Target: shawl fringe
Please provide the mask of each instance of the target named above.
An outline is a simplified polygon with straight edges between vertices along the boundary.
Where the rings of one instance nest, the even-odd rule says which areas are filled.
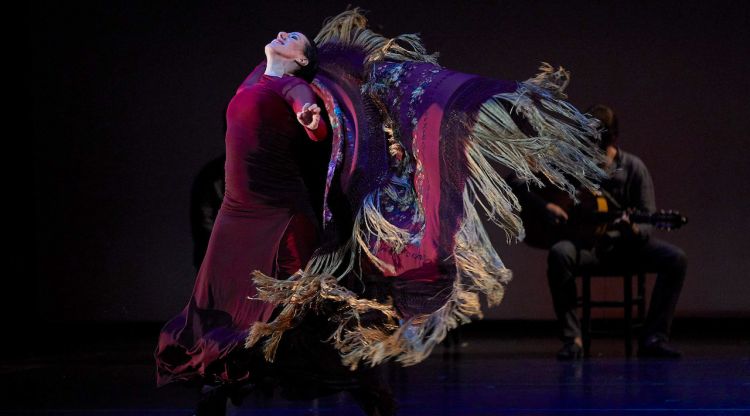
[[[325,21],[323,27],[313,41],[319,46],[332,43],[361,48],[365,53],[365,63],[386,60],[401,62],[402,61],[419,61],[437,64],[438,53],[428,54],[418,34],[403,34],[393,38],[388,38],[367,28],[367,20],[359,7],[343,12],[336,16],[330,18]]]

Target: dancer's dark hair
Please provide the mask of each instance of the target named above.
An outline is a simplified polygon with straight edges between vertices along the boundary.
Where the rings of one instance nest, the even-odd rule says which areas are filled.
[[[303,66],[298,64],[299,69],[298,69],[292,74],[303,79],[309,83],[313,80],[317,72],[318,66],[318,58],[317,47],[314,42],[308,40],[303,52],[308,61],[307,65]]]

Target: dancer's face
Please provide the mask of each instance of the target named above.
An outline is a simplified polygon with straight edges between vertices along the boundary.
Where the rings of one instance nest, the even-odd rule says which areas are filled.
[[[277,58],[287,59],[296,61],[301,66],[307,65],[308,61],[304,54],[304,50],[309,41],[305,35],[299,32],[282,32],[284,31],[278,33],[277,37],[265,46],[265,51],[268,56],[273,55]]]

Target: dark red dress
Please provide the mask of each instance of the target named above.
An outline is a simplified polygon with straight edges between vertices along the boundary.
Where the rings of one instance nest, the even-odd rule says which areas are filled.
[[[226,193],[214,225],[204,260],[197,276],[192,296],[183,311],[163,326],[155,354],[157,366],[157,385],[161,386],[177,380],[224,381],[240,381],[249,377],[249,368],[237,368],[227,365],[226,358],[233,351],[244,348],[245,336],[255,321],[268,321],[274,308],[272,304],[247,298],[256,296],[256,290],[250,276],[253,270],[283,279],[303,267],[316,247],[318,232],[310,195],[303,179],[300,160],[305,139],[323,140],[328,132],[322,119],[317,130],[311,131],[301,126],[295,116],[305,103],[316,103],[315,95],[306,82],[293,76],[277,77],[262,75],[257,83],[239,88],[227,109],[226,160]]]

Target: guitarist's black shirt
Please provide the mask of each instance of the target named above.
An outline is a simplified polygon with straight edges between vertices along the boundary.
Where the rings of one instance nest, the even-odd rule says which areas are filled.
[[[614,168],[608,179],[601,183],[602,192],[607,192],[616,203],[620,205],[619,209],[625,210],[630,208],[648,213],[654,213],[656,209],[654,185],[650,173],[641,159],[618,148],[614,161]],[[640,234],[645,241],[650,235],[653,227],[649,224],[639,224]]]

